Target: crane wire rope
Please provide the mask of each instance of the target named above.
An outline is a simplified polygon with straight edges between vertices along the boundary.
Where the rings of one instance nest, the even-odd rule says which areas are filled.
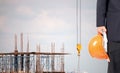
[[[81,0],[76,0],[76,19],[77,31],[77,43],[80,43],[81,45]]]
[[[80,55],[81,47],[82,49],[81,42],[81,0],[76,0],[76,25],[77,37],[76,36],[77,40],[77,47],[78,55]]]
[[[76,0],[76,23],[77,27],[76,25],[77,29],[77,46],[78,56],[78,60],[77,73],[80,73],[80,58],[81,44],[81,0]]]

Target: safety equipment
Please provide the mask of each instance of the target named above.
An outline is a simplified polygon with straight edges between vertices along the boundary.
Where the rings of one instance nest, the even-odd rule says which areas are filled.
[[[109,58],[106,52],[105,51],[104,46],[103,48],[104,44],[103,36],[99,33],[91,39],[88,46],[89,51],[90,55],[94,58],[101,59],[109,59]]]

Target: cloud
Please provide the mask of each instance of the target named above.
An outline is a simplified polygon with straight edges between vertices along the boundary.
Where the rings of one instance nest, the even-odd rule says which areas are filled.
[[[38,13],[36,13],[33,15],[34,17],[30,19],[25,20],[27,19],[22,20],[24,19],[19,19],[18,17],[14,19],[9,19],[9,21],[6,21],[7,23],[2,30],[3,32],[8,33],[22,33],[20,32],[27,33],[33,33],[31,34],[37,33],[41,35],[47,35],[45,36],[54,35],[52,36],[59,35],[68,35],[72,34],[70,35],[74,34],[76,24],[75,26],[73,22],[75,21],[66,21],[64,18],[67,16],[63,16],[67,14],[67,12],[64,13],[64,15],[61,16],[61,15],[61,11],[57,11],[60,12],[60,13],[56,14],[56,10],[48,11],[50,10],[46,11],[48,10],[42,10]],[[4,23],[5,23],[5,19],[5,17],[1,17],[1,24]],[[68,16],[70,16],[69,13]],[[62,13],[63,14],[63,11]],[[53,15],[54,14],[56,15]],[[60,16],[62,17],[59,17]]]
[[[30,7],[26,6],[20,6],[18,7],[17,7],[16,11],[18,14],[25,15],[33,15],[34,13]]]
[[[73,24],[69,24],[65,21],[59,18],[53,17],[55,16],[49,16],[52,14],[48,14],[50,13],[46,11],[42,11],[38,14],[37,15],[33,20],[32,18],[32,21],[30,23],[31,26],[29,27],[32,27],[32,31],[36,32],[40,31],[38,32],[45,32],[43,33],[52,32],[61,32],[71,30],[69,29],[73,28],[74,25]]]

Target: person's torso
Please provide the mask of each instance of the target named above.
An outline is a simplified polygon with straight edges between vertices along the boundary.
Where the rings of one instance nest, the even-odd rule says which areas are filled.
[[[108,0],[108,12],[120,12],[120,0]]]
[[[107,0],[109,1],[108,6],[107,15],[106,19],[107,23],[108,37],[109,40],[112,41],[120,41],[120,0]]]

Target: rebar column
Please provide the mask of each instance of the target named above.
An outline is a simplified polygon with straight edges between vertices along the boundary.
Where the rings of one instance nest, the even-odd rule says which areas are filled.
[[[30,67],[30,54],[27,54],[26,57],[26,73],[29,73]]]
[[[24,67],[24,54],[21,54],[21,71],[23,71]],[[21,33],[20,37],[21,35],[21,52],[23,52],[23,33]]]
[[[29,73],[30,67],[30,54],[25,55],[27,56],[26,59],[26,73]],[[27,52],[29,52],[29,41],[28,39],[27,46]]]
[[[51,58],[51,70],[52,72],[55,71],[55,67],[54,69],[55,65],[55,55],[52,55]],[[51,53],[55,53],[55,43],[51,43]]]
[[[36,55],[36,73],[42,73],[41,65],[40,60],[40,55],[38,55],[40,54]],[[41,45],[37,46],[37,51],[40,52],[40,46]]]
[[[18,52],[19,51],[15,50],[14,61],[14,69],[15,73],[18,73]]]
[[[14,69],[15,73],[18,73],[18,56],[17,43],[17,35],[15,33],[15,44],[14,57]]]

